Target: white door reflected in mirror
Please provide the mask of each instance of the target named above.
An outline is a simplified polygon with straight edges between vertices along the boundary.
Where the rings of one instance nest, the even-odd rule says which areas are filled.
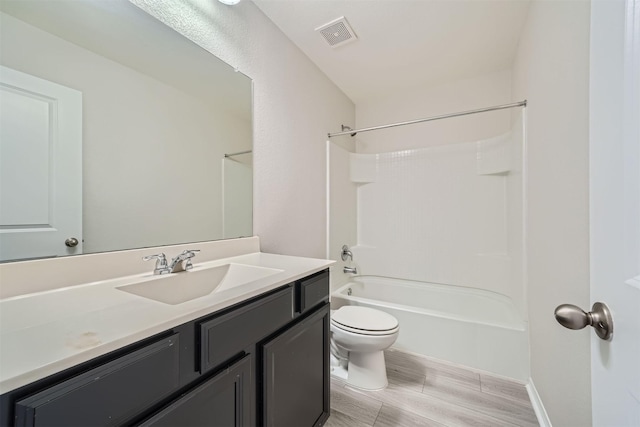
[[[0,261],[28,258],[48,257],[82,253],[82,95],[79,91],[0,65],[0,191],[2,199],[0,206]],[[74,246],[67,244],[69,236],[76,238]]]

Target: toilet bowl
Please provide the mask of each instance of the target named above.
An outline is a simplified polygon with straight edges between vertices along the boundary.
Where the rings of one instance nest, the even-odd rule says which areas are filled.
[[[345,362],[342,366],[346,365],[346,382],[351,386],[366,390],[379,390],[385,388],[388,384],[383,351],[395,343],[399,333],[399,326],[396,318],[384,312],[367,307],[351,306],[345,306],[331,313],[331,347],[333,356],[339,361]]]

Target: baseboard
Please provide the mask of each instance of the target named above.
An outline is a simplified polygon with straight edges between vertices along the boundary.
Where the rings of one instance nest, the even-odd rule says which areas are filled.
[[[541,427],[552,427],[551,422],[545,409],[543,403],[531,378],[529,378],[526,388],[533,408],[539,423]]]

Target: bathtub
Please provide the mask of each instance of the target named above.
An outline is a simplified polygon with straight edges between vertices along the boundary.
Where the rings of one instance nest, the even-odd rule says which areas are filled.
[[[356,276],[348,283],[331,294],[332,310],[347,305],[366,306],[384,311],[396,317],[400,324],[400,334],[393,348],[436,358],[519,380],[526,381],[529,376],[529,356],[526,324],[509,298],[493,292],[476,289],[373,276]]]

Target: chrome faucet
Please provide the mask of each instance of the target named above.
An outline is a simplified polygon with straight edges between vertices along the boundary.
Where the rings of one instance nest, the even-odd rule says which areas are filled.
[[[353,261],[353,257],[352,253],[347,245],[343,245],[341,255],[341,259],[344,261],[346,261],[348,257],[349,258]]]
[[[168,267],[169,272],[174,273],[185,271],[192,269],[193,267],[191,260],[196,254],[200,250],[184,250],[183,252],[174,258],[172,260]]]
[[[343,245],[341,255],[341,259],[346,262],[349,258],[352,262],[353,260],[353,255],[348,246],[347,245]],[[342,271],[346,274],[358,274],[357,269],[356,267],[350,267],[344,266]]]
[[[153,273],[155,275],[159,275],[171,273],[175,273],[189,270],[193,268],[191,260],[199,250],[186,250],[171,260],[173,261],[169,264],[164,253],[163,253],[142,257],[145,262],[156,258],[156,264]]]
[[[155,267],[153,271],[154,275],[158,275],[170,273],[168,266],[166,257],[164,253],[158,253],[160,254],[151,255],[143,257],[143,261],[148,261],[154,259],[156,259]]]

